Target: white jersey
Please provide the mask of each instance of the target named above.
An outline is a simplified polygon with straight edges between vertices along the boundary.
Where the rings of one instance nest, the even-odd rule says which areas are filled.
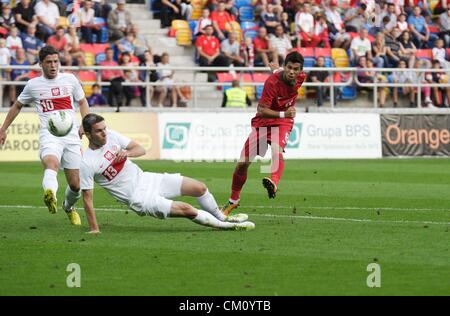
[[[47,123],[50,113],[54,111],[64,111],[73,116],[74,126],[69,134],[63,137],[67,140],[72,140],[79,143],[78,128],[79,124],[76,118],[76,107],[74,101],[79,101],[85,98],[84,92],[78,79],[73,74],[65,73],[58,73],[57,77],[53,79],[47,79],[43,76],[31,79],[26,84],[24,89],[17,99],[21,104],[27,104],[35,106],[39,115],[40,121],[40,140],[44,137],[53,137],[47,129]]]
[[[137,188],[143,172],[139,167],[128,159],[128,158],[118,163],[113,162],[117,153],[122,149],[126,149],[132,140],[114,131],[107,129],[107,140],[105,145],[97,150],[93,150],[89,148],[84,152],[81,164],[80,173],[80,186],[82,190],[89,190],[94,188],[94,182],[98,184],[105,189],[118,200],[130,205],[131,199]]]

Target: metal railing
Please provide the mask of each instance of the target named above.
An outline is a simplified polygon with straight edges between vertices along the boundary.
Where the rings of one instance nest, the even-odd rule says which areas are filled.
[[[338,73],[349,73],[348,79],[343,82],[334,82],[334,75],[329,76],[330,81],[324,82],[304,82],[303,87],[326,87],[330,88],[330,98],[331,108],[335,107],[334,99],[335,87],[353,86],[370,88],[377,92],[377,88],[392,87],[413,87],[417,88],[417,106],[421,108],[421,89],[424,87],[450,87],[450,83],[431,83],[423,82],[425,73],[431,73],[436,72],[450,74],[450,70],[443,69],[375,68],[371,68],[367,69],[351,67],[340,68],[318,67],[305,67],[304,70],[308,74],[311,70],[318,71],[326,71],[331,74]],[[187,72],[194,73],[194,81],[192,82],[174,81],[171,86],[188,86],[192,87],[193,102],[193,108],[197,107],[198,93],[198,87],[215,87],[230,86],[232,82],[199,82],[195,81],[195,76],[197,73],[212,72],[229,72],[236,73],[236,77],[240,80],[242,86],[262,86],[264,82],[246,82],[242,80],[241,73],[252,73],[271,72],[268,67],[173,67],[163,68],[166,70],[172,70],[176,72]],[[120,70],[145,71],[145,81],[135,82],[122,82],[123,86],[138,86],[147,88],[146,98],[146,105],[149,106],[151,102],[148,87],[166,86],[169,84],[162,82],[150,82],[150,71],[160,69],[155,66],[150,67],[144,66],[90,66],[72,67],[62,66],[60,71],[68,71],[72,72],[76,75],[78,71],[92,71],[96,72],[96,81],[82,81],[82,85],[90,85],[97,84],[101,86],[110,86],[110,81],[101,81],[101,70]],[[363,83],[358,80],[357,72],[368,71],[375,72],[375,79],[378,74],[400,72],[418,73],[419,82],[411,83],[399,83],[377,82]],[[9,66],[0,66],[0,72],[9,71],[13,69],[40,70],[39,66],[24,66],[13,65]],[[0,82],[0,90],[3,86],[18,85],[25,85],[27,81],[16,81],[4,80]],[[378,93],[373,93],[373,100],[374,108],[378,108]],[[0,105],[3,104],[3,99],[1,94]]]

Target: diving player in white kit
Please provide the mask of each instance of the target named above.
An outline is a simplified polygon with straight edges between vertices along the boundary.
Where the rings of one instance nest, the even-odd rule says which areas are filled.
[[[44,201],[51,213],[57,213],[57,200],[56,196],[58,188],[57,174],[60,167],[63,168],[68,185],[65,192],[63,207],[73,225],[81,225],[80,217],[73,206],[80,197],[80,186],[79,169],[81,161],[81,137],[83,133],[82,126],[77,130],[76,109],[74,102],[78,102],[82,119],[89,111],[89,107],[79,80],[72,74],[59,72],[60,61],[58,52],[53,46],[46,46],[39,51],[39,63],[42,69],[42,75],[27,82],[23,91],[10,109],[0,130],[0,145],[4,144],[7,136],[6,132],[25,104],[36,106],[40,121],[39,142],[39,156],[44,168],[43,186],[44,192]],[[63,111],[74,118],[74,126],[68,135],[61,137],[53,136],[46,128],[49,115],[55,111]]]
[[[221,229],[248,230],[254,229],[255,225],[247,220],[248,216],[244,214],[238,214],[234,216],[225,216],[220,210],[214,198],[203,183],[196,180],[176,174],[166,174],[145,172],[127,158],[145,155],[145,149],[137,143],[112,130],[107,129],[104,118],[91,112],[83,118],[83,127],[85,134],[89,141],[89,148],[84,152],[80,169],[81,187],[85,209],[91,233],[95,234],[100,232],[96,219],[93,202],[93,196],[94,182],[98,184],[105,189],[115,198],[125,204],[139,215],[148,215],[163,219],[170,217],[186,217],[199,224]],[[195,196],[202,209],[197,209],[186,203],[170,200],[177,196]]]

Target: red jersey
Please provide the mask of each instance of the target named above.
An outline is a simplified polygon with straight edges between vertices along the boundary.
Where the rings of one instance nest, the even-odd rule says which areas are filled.
[[[212,56],[216,54],[220,49],[220,43],[218,39],[214,36],[209,37],[206,35],[202,35],[198,37],[197,37],[195,45],[196,47],[200,47],[202,50],[202,52],[209,56]]]
[[[289,85],[282,79],[283,71],[280,71],[271,75],[265,82],[261,98],[259,102],[259,106],[264,107],[268,107],[272,110],[280,112],[285,111],[290,107],[295,105],[298,94],[298,90],[305,80],[306,74],[301,71],[297,78],[294,85]],[[273,126],[278,126],[282,125],[287,126],[292,126],[294,122],[294,118],[262,118],[258,112],[251,122],[252,127]]]

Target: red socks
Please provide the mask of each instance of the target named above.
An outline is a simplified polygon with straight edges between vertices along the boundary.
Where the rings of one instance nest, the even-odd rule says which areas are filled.
[[[271,177],[272,181],[274,181],[278,188],[278,184],[281,177],[283,173],[284,169],[284,165],[283,154],[281,153],[279,153],[277,159],[277,161],[273,160],[272,161],[272,173]]]
[[[232,191],[230,199],[235,200],[239,200],[240,196],[240,193],[244,184],[245,184],[247,177],[247,173],[246,171],[243,175],[239,173],[235,170],[233,174],[232,187]]]

